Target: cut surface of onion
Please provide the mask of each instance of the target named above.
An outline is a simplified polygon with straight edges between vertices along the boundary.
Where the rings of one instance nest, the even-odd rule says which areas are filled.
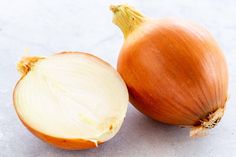
[[[91,55],[83,53],[77,53],[65,53],[57,54],[47,58],[37,58],[34,63],[34,57],[25,58],[21,61],[18,66],[24,75],[18,83],[14,92],[14,104],[19,117],[23,122],[28,127],[40,133],[48,136],[66,140],[67,139],[80,139],[97,144],[107,141],[117,133],[121,126],[127,110],[128,100],[128,93],[125,84],[119,75],[111,66],[100,59]],[[62,148],[73,149],[81,149],[81,142],[73,144],[74,148],[70,148],[70,143],[61,146]],[[52,144],[56,145],[55,143],[51,142]]]

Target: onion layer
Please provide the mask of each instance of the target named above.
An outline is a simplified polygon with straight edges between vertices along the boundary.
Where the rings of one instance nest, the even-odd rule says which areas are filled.
[[[176,125],[187,126],[194,127],[190,133],[191,136],[201,135],[206,130],[214,127],[219,122],[223,115],[227,98],[228,84],[228,76],[226,62],[222,53],[216,42],[208,31],[201,27],[193,23],[184,20],[174,19],[165,19],[155,20],[144,17],[141,13],[133,8],[126,5],[110,6],[114,14],[113,22],[120,27],[124,35],[125,41],[120,53],[117,67],[121,75],[127,84],[130,96],[131,103],[140,111],[150,117],[161,122]]]
[[[25,126],[34,134],[46,142],[58,147],[66,149],[83,149],[96,147],[100,144],[110,139],[117,133],[121,126],[127,110],[128,100],[128,92],[125,84],[118,73],[108,64],[96,57],[88,54],[77,52],[71,52],[67,53],[61,53],[47,58],[35,57],[28,57],[24,58],[19,62],[18,67],[23,76],[17,84],[14,91],[14,102],[15,108],[19,117]]]

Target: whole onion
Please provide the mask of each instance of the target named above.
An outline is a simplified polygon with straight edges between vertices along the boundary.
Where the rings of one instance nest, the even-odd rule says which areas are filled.
[[[125,40],[120,53],[117,67],[119,72],[127,84],[131,102],[139,111],[152,118],[161,122],[175,125],[188,126],[193,127],[190,132],[190,136],[202,135],[206,130],[214,127],[219,122],[223,115],[228,94],[228,75],[226,62],[220,48],[209,32],[205,29],[191,22],[178,19],[163,19],[157,20],[144,17],[140,12],[129,6],[125,5],[110,6],[114,14],[113,21],[122,30]]]

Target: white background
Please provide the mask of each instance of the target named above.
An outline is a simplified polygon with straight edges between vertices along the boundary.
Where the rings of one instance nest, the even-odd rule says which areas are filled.
[[[188,136],[189,130],[162,124],[155,122],[144,116],[130,105],[126,119],[120,131],[113,139],[93,150],[77,151],[68,151],[57,149],[42,142],[25,129],[17,117],[12,104],[12,93],[15,83],[19,79],[19,75],[16,70],[16,64],[19,59],[26,54],[25,49],[29,50],[28,55],[36,55],[47,56],[59,51],[78,51],[89,52],[100,57],[115,66],[118,54],[123,42],[123,37],[121,31],[112,22],[112,14],[108,8],[110,4],[119,4],[119,1],[83,0],[0,0],[0,157],[72,157],[76,156],[85,157],[91,156],[96,157],[159,157],[201,157],[205,156],[209,157],[236,156],[236,81],[236,1],[232,0],[197,0],[130,0],[125,1],[142,11],[145,15],[156,18],[169,17],[179,17],[192,20],[206,27],[216,38],[223,50],[228,62],[230,74],[230,98],[225,115],[220,124],[214,129],[210,133],[207,137],[196,139],[190,139]]]

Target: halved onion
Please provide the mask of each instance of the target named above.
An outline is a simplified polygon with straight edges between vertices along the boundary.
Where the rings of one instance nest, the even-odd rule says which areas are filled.
[[[128,100],[128,93],[125,84],[118,73],[107,63],[96,57],[85,53],[75,52],[57,54],[47,58],[33,57],[27,57],[22,59],[18,65],[19,70],[23,75],[17,84],[14,91],[14,103],[17,114],[25,126],[35,135],[48,143],[64,149],[83,149],[96,147],[100,144],[112,138],[117,133],[121,126],[127,110]]]

